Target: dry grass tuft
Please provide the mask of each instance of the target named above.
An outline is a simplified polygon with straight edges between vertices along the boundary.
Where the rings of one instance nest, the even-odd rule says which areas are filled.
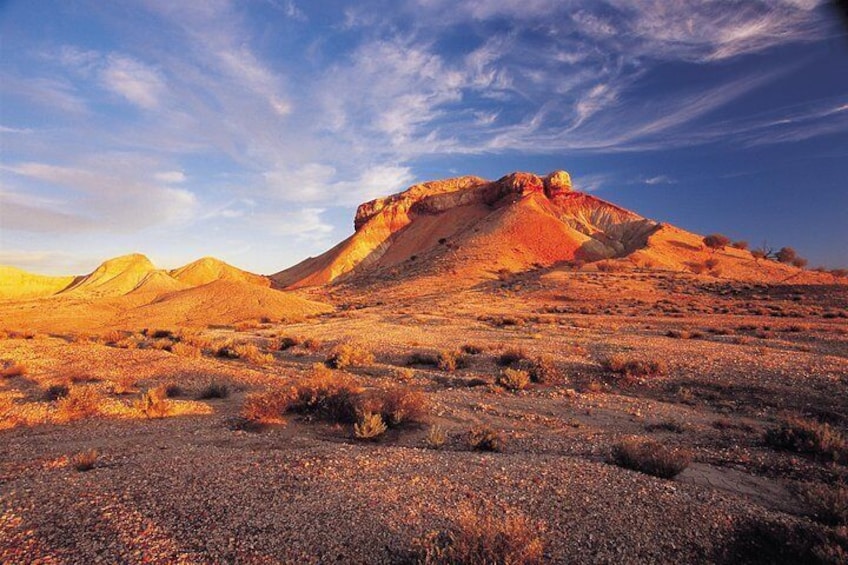
[[[621,376],[630,377],[640,377],[661,376],[667,374],[668,371],[666,363],[661,359],[642,360],[628,357],[622,354],[615,354],[601,360],[601,365],[605,370]]]
[[[506,389],[512,391],[524,390],[530,383],[530,377],[527,371],[513,369],[506,367],[497,378],[497,384]]]
[[[113,384],[113,392],[119,395],[135,393],[136,391],[137,381],[134,376],[124,373],[119,376]]]
[[[172,408],[171,404],[167,399],[167,388],[164,384],[160,386],[150,389],[142,393],[141,397],[134,402],[134,408],[148,419],[157,419],[166,417],[170,414]]]
[[[446,350],[442,350],[438,352],[437,361],[437,367],[441,370],[447,372],[451,372],[467,367],[468,362],[465,356],[460,351]]]
[[[350,367],[369,365],[374,362],[374,355],[366,346],[358,344],[348,343],[340,344],[333,348],[326,361],[327,366],[334,369],[343,369]]]
[[[71,387],[67,396],[59,399],[56,406],[55,420],[60,423],[65,423],[99,415],[101,411],[100,406],[104,399],[97,390],[89,386],[82,386],[80,387]]]
[[[462,346],[462,351],[467,354],[472,355],[477,355],[483,353],[485,350],[485,346],[478,344],[473,344],[469,343],[471,344],[466,344]]]
[[[198,358],[202,356],[202,351],[199,347],[189,344],[181,342],[177,342],[172,345],[170,349],[171,353],[182,357],[191,358]]]
[[[80,452],[73,455],[70,459],[71,465],[79,472],[85,472],[93,469],[99,456],[98,450],[93,449]]]
[[[779,427],[768,430],[765,439],[767,444],[778,449],[809,454],[821,459],[837,461],[848,461],[848,443],[841,433],[834,429],[828,424],[796,417],[784,421]]]
[[[439,449],[443,447],[447,441],[447,435],[445,431],[441,426],[434,425],[429,428],[426,438],[425,436],[425,444],[432,449]]]
[[[618,466],[662,478],[672,478],[684,470],[689,464],[691,459],[688,453],[678,450],[671,450],[656,442],[642,438],[631,438],[622,441],[612,447],[611,461]]]
[[[25,375],[28,371],[27,367],[23,364],[15,361],[4,361],[2,367],[0,367],[0,378],[11,378]]]
[[[381,415],[377,413],[365,412],[357,423],[354,424],[354,436],[358,439],[372,441],[386,432],[387,428]]]
[[[523,369],[525,364],[531,381],[542,384],[558,384],[563,382],[563,376],[554,359],[553,356],[545,354],[540,356],[529,362],[521,363]]]
[[[481,451],[498,452],[502,451],[504,444],[504,440],[499,432],[491,428],[483,426],[478,426],[471,429],[468,435],[468,444],[471,449],[477,451]]]
[[[474,511],[471,507],[465,506],[460,509],[455,525],[447,531],[429,533],[417,543],[418,562],[426,565],[459,564],[481,564],[532,565],[543,563],[544,558],[544,544],[539,534],[542,529],[539,525],[533,524],[524,516],[515,512],[508,512],[503,515],[490,511]]]

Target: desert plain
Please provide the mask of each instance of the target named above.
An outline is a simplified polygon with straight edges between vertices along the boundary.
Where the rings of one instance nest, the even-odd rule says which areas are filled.
[[[10,269],[2,271],[0,320],[0,563],[755,563],[846,562],[848,548],[848,286],[842,272],[817,272],[754,254],[742,244],[705,245],[703,237],[635,214],[572,189],[566,172],[541,176],[519,173],[492,182],[470,177],[417,185],[401,194],[360,205],[355,234],[324,255],[264,278],[209,258],[166,272],[138,253],[110,260],[87,276],[43,277]]]

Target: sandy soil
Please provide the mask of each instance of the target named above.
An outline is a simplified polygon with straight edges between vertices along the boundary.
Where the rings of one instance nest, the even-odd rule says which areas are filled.
[[[818,522],[799,491],[806,484],[839,485],[848,480],[846,465],[769,447],[763,434],[791,415],[826,422],[839,434],[848,431],[848,293],[845,286],[769,286],[658,272],[594,273],[547,270],[485,282],[455,294],[435,288],[416,296],[390,282],[313,291],[313,299],[334,304],[338,310],[298,324],[207,328],[198,339],[210,343],[232,339],[253,343],[274,357],[260,362],[178,354],[151,347],[128,349],[63,333],[14,334],[0,341],[0,359],[25,365],[26,374],[0,378],[0,563],[171,563],[414,562],[416,542],[429,532],[453,527],[462,508],[495,515],[515,511],[528,519],[545,545],[544,561],[593,563],[650,562],[792,562],[802,558],[839,559],[803,544],[839,546],[840,530]],[[355,440],[351,427],[288,414],[287,422],[252,433],[233,425],[248,394],[296,383],[339,342],[360,342],[376,355],[374,363],[348,370],[359,385],[371,390],[397,385],[423,391],[431,402],[423,424],[391,431],[372,444]],[[614,444],[629,436],[649,437],[669,447],[690,450],[693,463],[674,479],[663,479],[612,465],[608,456]],[[512,393],[496,385],[498,355],[517,346],[530,357],[551,354],[564,379]],[[110,408],[105,415],[58,424],[56,402],[44,400],[45,388],[73,378],[99,391]],[[142,390],[164,383],[180,384],[184,394],[173,399],[174,415],[146,420],[130,408]],[[470,343],[483,348],[465,367],[449,373],[427,365],[404,369],[409,354],[459,348]],[[600,360],[614,353],[667,363],[665,375],[621,379],[601,367]],[[478,424],[498,430],[505,440],[501,453],[471,451],[464,438]],[[274,337],[314,337],[322,345],[271,351]],[[92,471],[76,471],[69,458],[91,448],[100,453]],[[229,384],[230,397],[199,400],[196,393],[211,381]],[[445,428],[449,440],[440,450],[428,447],[425,440],[431,423]],[[131,392],[118,396],[114,387],[131,375]]]

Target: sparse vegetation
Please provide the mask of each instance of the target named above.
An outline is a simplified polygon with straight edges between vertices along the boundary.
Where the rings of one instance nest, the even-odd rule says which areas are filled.
[[[544,354],[530,361],[525,361],[521,366],[526,369],[532,382],[543,384],[558,384],[563,380],[563,376],[555,361],[554,357],[550,355]]]
[[[524,390],[530,383],[530,377],[527,371],[520,370],[507,367],[499,374],[496,381],[499,386],[511,391],[515,391]]]
[[[55,417],[58,422],[65,423],[96,416],[100,414],[100,406],[103,400],[102,396],[98,393],[96,389],[90,386],[75,386],[70,388],[69,393],[57,401]]]
[[[477,451],[499,452],[503,450],[504,441],[500,433],[495,429],[484,426],[476,426],[469,431],[468,438],[468,444],[471,449]]]
[[[425,442],[428,447],[432,449],[439,449],[443,447],[447,440],[447,434],[441,426],[434,425],[429,428],[426,438],[425,436]]]
[[[10,378],[22,376],[27,374],[27,367],[21,363],[13,361],[4,361],[0,370],[0,378]]]
[[[149,419],[158,419],[163,418],[169,415],[171,410],[171,405],[168,399],[165,386],[159,386],[144,391],[134,404],[135,409]]]
[[[539,534],[542,529],[538,524],[534,524],[521,514],[511,512],[501,515],[490,510],[482,511],[475,511],[468,506],[460,509],[459,516],[454,527],[446,531],[429,533],[416,543],[417,562],[426,565],[474,564],[536,565],[544,562],[544,544]]]
[[[354,424],[354,434],[357,439],[373,441],[386,432],[387,428],[381,415],[369,412],[365,412],[357,423]]]
[[[703,242],[706,247],[710,249],[714,252],[723,249],[731,243],[731,240],[727,237],[721,234],[710,234],[703,238]]]
[[[69,386],[62,384],[53,384],[46,389],[43,394],[43,400],[50,402],[56,401],[64,397],[68,396],[69,392]]]
[[[336,373],[320,366],[314,368],[309,377],[295,386],[291,402],[288,407],[288,411],[322,418],[332,422],[345,423],[353,423],[359,420],[361,397],[362,389],[348,376],[342,373]]]
[[[245,401],[240,412],[242,417],[259,426],[270,424],[281,424],[285,423],[284,413],[288,410],[292,396],[290,391],[277,389],[267,391],[250,395]]]
[[[344,343],[338,345],[332,349],[326,361],[327,366],[334,369],[344,369],[350,367],[369,365],[374,362],[374,355],[368,348],[361,344],[349,343]]]
[[[429,400],[424,393],[404,387],[397,387],[374,394],[369,400],[372,411],[381,415],[384,422],[391,427],[399,427],[407,424],[423,422],[429,412]]]
[[[802,487],[799,493],[801,497],[811,510],[815,519],[823,523],[833,526],[843,526],[848,525],[848,485],[844,484],[809,484]]]
[[[618,443],[612,448],[611,460],[615,465],[647,474],[662,478],[672,478],[681,472],[689,465],[690,459],[688,453],[678,450],[672,450],[654,441],[641,438],[629,438]]]
[[[485,351],[485,347],[482,345],[473,343],[469,343],[462,346],[462,352],[471,355],[476,355],[480,354]]]
[[[81,472],[85,472],[94,468],[99,457],[99,452],[94,449],[91,449],[74,454],[70,459],[70,462],[76,471]]]
[[[778,449],[813,455],[818,458],[836,461],[843,461],[848,460],[848,443],[841,433],[834,429],[828,424],[796,417],[792,417],[781,423],[777,428],[773,428],[767,431],[765,438],[767,444]]]
[[[496,361],[499,366],[506,367],[515,367],[521,362],[530,358],[527,353],[522,347],[514,347],[506,350],[498,357]]]
[[[466,368],[467,364],[467,360],[461,352],[450,350],[441,350],[438,354],[437,361],[437,365],[440,370],[447,372],[452,372],[458,369]]]
[[[601,364],[602,368],[609,372],[622,376],[629,377],[646,377],[661,376],[667,374],[667,367],[664,361],[660,359],[654,359],[646,360],[631,358],[622,354],[615,354],[601,360]]]

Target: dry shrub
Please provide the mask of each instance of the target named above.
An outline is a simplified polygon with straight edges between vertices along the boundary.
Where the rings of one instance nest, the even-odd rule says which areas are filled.
[[[497,430],[484,426],[478,426],[471,429],[468,435],[468,444],[471,449],[477,451],[499,452],[503,449],[504,443],[502,436]]]
[[[67,396],[59,399],[56,406],[56,420],[61,423],[69,422],[96,416],[100,414],[100,406],[103,400],[102,396],[97,390],[89,386],[83,386],[81,387],[71,387]]]
[[[627,377],[637,377],[660,376],[667,374],[667,367],[664,361],[660,359],[644,360],[630,358],[621,354],[615,354],[601,360],[601,366],[606,370],[615,374]]]
[[[167,386],[161,385],[141,393],[141,397],[134,402],[134,408],[148,419],[154,419],[163,418],[169,415],[171,411],[171,404],[167,399]]]
[[[391,374],[396,378],[401,381],[406,382],[412,380],[415,375],[415,371],[413,369],[406,367],[394,367]]]
[[[357,421],[360,410],[360,401],[361,389],[348,375],[331,372],[317,363],[313,368],[312,374],[306,379],[295,386],[291,402],[288,407],[288,411],[316,416],[333,422],[346,423],[353,423]]]
[[[689,464],[691,459],[688,453],[680,450],[672,450],[654,441],[642,438],[629,438],[613,446],[611,460],[615,465],[661,478],[672,478],[684,470]]]
[[[610,261],[601,261],[596,264],[597,270],[601,272],[620,272],[624,270],[624,266],[622,264]]]
[[[170,351],[174,354],[182,357],[193,358],[197,358],[201,357],[202,353],[201,349],[199,347],[189,344],[181,342],[177,342],[172,345]]]
[[[521,362],[530,358],[527,353],[522,347],[514,347],[506,350],[498,357],[496,361],[499,366],[506,367],[512,367],[516,366]]]
[[[4,361],[2,367],[0,367],[0,377],[5,378],[11,378],[25,375],[27,372],[27,367],[21,363],[13,361]]]
[[[243,405],[240,414],[243,418],[260,425],[269,424],[281,424],[286,423],[283,414],[288,410],[292,396],[290,391],[282,390],[271,390],[260,393],[249,395]]]
[[[60,399],[67,396],[69,393],[69,386],[62,384],[55,384],[48,387],[44,392],[42,396],[45,401],[52,402]]]
[[[426,438],[425,436],[425,442],[428,447],[432,449],[439,449],[444,446],[447,440],[447,435],[445,431],[441,426],[434,425],[429,428]]]
[[[693,262],[689,264],[690,271],[695,274],[700,274],[704,273],[707,269],[706,265],[701,263]]]
[[[284,336],[286,337],[281,337],[274,341],[271,348],[283,351],[299,345],[304,342],[302,337],[296,336]]]
[[[165,393],[168,398],[174,398],[182,396],[186,393],[181,386],[174,383],[170,383],[165,386]]]
[[[105,345],[110,346],[114,346],[125,339],[132,334],[129,332],[117,330],[112,330],[100,336],[99,337],[99,341]]]
[[[522,368],[526,368],[531,381],[543,384],[554,384],[563,382],[563,376],[555,361],[554,357],[550,355],[544,354],[528,362],[522,363]]]
[[[485,346],[478,344],[466,344],[462,346],[462,351],[467,354],[472,355],[476,355],[480,354],[485,351]]]
[[[461,352],[452,350],[442,350],[438,352],[437,365],[440,370],[447,372],[452,372],[458,369],[466,368],[467,364],[467,360]]]
[[[93,449],[80,452],[73,455],[70,459],[71,465],[79,472],[84,472],[93,469],[99,456],[98,450]]]
[[[525,389],[530,384],[530,377],[527,371],[508,368],[505,368],[497,378],[496,383],[507,390],[516,391]]]
[[[168,338],[159,338],[152,341],[149,345],[149,347],[155,350],[171,352],[175,342]]]
[[[716,258],[710,258],[704,261],[704,265],[707,269],[711,270],[716,268],[720,263],[720,260]]]
[[[113,384],[113,392],[119,395],[135,393],[137,382],[136,378],[130,374],[124,373],[119,376]]]
[[[542,529],[539,525],[533,524],[524,516],[514,511],[501,515],[488,509],[477,511],[468,506],[462,506],[459,511],[459,515],[454,526],[446,531],[430,533],[416,543],[419,563],[427,565],[468,564],[476,564],[533,565],[542,563],[544,559],[544,544],[539,534]]]
[[[258,365],[266,365],[274,362],[274,358],[272,354],[268,353],[263,353],[255,344],[242,343],[238,343],[231,346],[231,352],[237,358],[243,359],[251,363]]]
[[[216,382],[210,382],[201,389],[196,398],[200,400],[211,399],[224,399],[229,397],[230,393],[230,389],[227,384]]]
[[[425,420],[429,412],[429,399],[424,393],[406,388],[398,387],[375,393],[366,401],[372,412],[379,413],[388,427],[398,427],[407,424],[420,423]]]
[[[799,494],[811,509],[816,520],[832,526],[843,526],[848,525],[848,485],[844,484],[809,484],[801,488]]]
[[[354,424],[354,434],[357,439],[373,441],[387,431],[387,427],[381,415],[377,413],[365,412],[357,423]]]
[[[99,382],[100,379],[97,377],[88,373],[80,372],[74,372],[67,377],[69,382],[73,384],[78,384]]]
[[[848,443],[842,435],[828,424],[796,417],[783,421],[779,427],[768,430],[765,437],[766,443],[774,448],[796,452],[810,454],[820,459],[838,461],[848,461]]]
[[[332,349],[326,361],[326,365],[334,369],[344,369],[348,367],[352,367],[368,365],[374,363],[374,356],[372,352],[361,344],[345,343],[338,345]]]
[[[318,351],[322,347],[322,343],[319,339],[315,338],[307,338],[303,343],[304,348],[310,351]]]

